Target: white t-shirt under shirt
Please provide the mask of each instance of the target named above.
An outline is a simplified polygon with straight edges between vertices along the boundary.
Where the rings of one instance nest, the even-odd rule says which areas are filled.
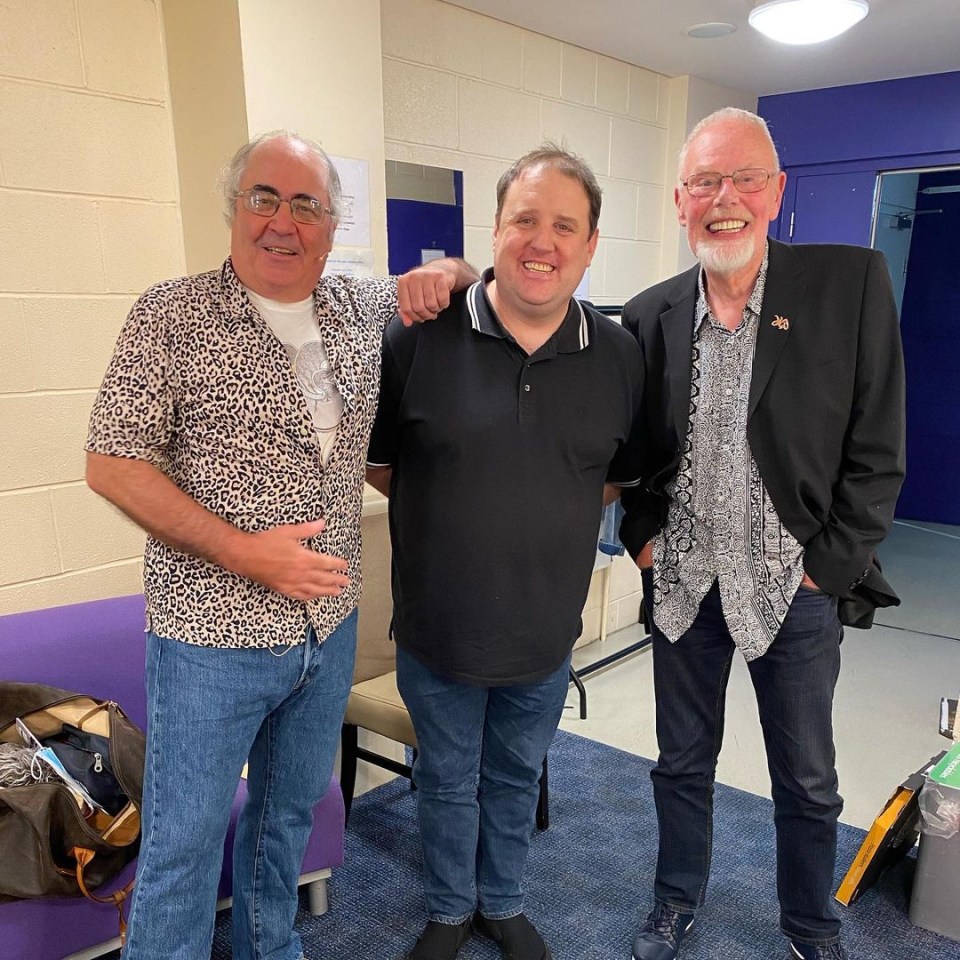
[[[319,332],[313,295],[299,302],[285,303],[265,298],[245,287],[248,296],[269,328],[284,346],[311,415],[321,444],[322,463],[327,464],[332,449],[343,410],[343,402]]]

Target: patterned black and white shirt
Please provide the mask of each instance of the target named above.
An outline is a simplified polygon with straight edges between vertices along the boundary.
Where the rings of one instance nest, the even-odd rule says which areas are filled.
[[[690,419],[677,475],[668,487],[669,505],[666,527],[654,543],[654,602],[657,627],[674,642],[692,625],[704,596],[718,579],[725,620],[734,641],[748,662],[766,652],[780,627],[803,576],[803,548],[781,523],[759,473],[746,437],[752,367],[767,270],[766,254],[756,283],[737,327],[731,331],[718,322],[710,310],[701,269],[693,333]]]
[[[272,334],[247,297],[228,259],[219,270],[160,283],[141,296],[127,318],[92,411],[86,449],[95,453],[149,461],[199,504],[248,533],[323,518],[327,528],[309,543],[316,550],[347,559],[350,584],[340,595],[302,603],[203,560],[174,549],[152,537],[147,538],[144,573],[148,629],[160,635],[207,647],[261,647],[301,641],[309,619],[323,641],[358,603],[360,591],[360,526],[366,450],[378,398],[382,332],[397,310],[397,280],[322,277],[315,290],[317,322],[345,407],[328,464],[322,465],[320,441],[284,345]]]

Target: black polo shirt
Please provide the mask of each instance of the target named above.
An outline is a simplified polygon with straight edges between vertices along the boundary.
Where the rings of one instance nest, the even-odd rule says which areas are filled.
[[[632,485],[639,475],[631,432],[642,389],[642,364],[638,342],[617,324],[572,299],[563,324],[542,347],[529,357],[499,323],[480,281],[456,297],[437,321],[406,327],[395,320],[384,337],[381,395],[368,458],[371,465],[393,465],[389,513],[393,552],[394,635],[398,645],[429,668],[459,682],[493,686],[535,681],[558,669],[577,638],[597,547],[604,481]]]

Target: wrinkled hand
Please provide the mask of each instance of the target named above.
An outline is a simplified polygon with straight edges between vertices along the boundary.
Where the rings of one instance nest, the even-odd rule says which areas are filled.
[[[450,295],[457,282],[457,274],[447,262],[440,260],[414,269],[398,278],[398,295],[400,316],[405,326],[411,326],[413,323],[433,319],[450,304]]]
[[[636,565],[641,570],[653,567],[653,544],[651,540],[641,549],[636,558]]]
[[[236,558],[230,567],[236,572],[290,598],[307,601],[322,596],[338,596],[351,581],[343,573],[348,567],[344,559],[317,552],[304,545],[304,541],[319,534],[326,527],[323,519],[307,523],[278,526],[258,533],[244,534],[238,545]]]

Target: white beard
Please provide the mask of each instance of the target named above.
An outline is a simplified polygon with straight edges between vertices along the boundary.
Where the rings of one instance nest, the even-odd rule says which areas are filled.
[[[713,273],[724,275],[735,273],[748,265],[755,256],[755,245],[753,236],[749,236],[734,244],[727,242],[712,242],[708,240],[702,240],[691,248],[694,254],[705,269]]]

